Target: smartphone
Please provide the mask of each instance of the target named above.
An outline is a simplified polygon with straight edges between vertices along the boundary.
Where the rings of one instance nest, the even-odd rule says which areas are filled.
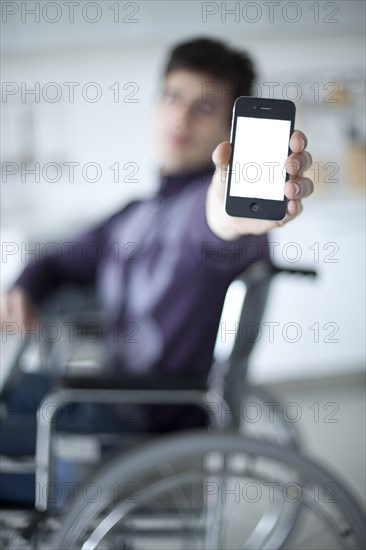
[[[287,208],[287,199],[284,194],[284,186],[289,177],[284,168],[285,161],[290,153],[289,143],[291,135],[294,131],[295,107],[294,103],[288,100],[282,100],[241,96],[236,100],[234,105],[230,140],[232,145],[232,151],[226,177],[225,209],[228,214],[232,216],[273,220],[281,220],[285,216]]]

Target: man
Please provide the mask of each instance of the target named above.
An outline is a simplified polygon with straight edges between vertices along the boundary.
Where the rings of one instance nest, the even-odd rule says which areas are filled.
[[[311,157],[305,150],[307,139],[300,131],[294,131],[290,143],[292,153],[286,162],[290,179],[284,187],[288,200],[287,215],[279,222],[232,217],[224,211],[225,172],[231,151],[229,140],[232,106],[237,96],[250,95],[254,74],[252,64],[246,55],[231,49],[215,40],[199,39],[178,46],[172,51],[165,70],[161,94],[156,106],[154,124],[154,141],[161,178],[159,192],[145,200],[134,201],[96,228],[80,236],[72,249],[64,247],[61,255],[29,264],[2,301],[1,322],[14,322],[28,326],[36,319],[36,310],[49,295],[64,284],[95,285],[107,318],[106,357],[105,370],[138,373],[207,373],[211,364],[216,335],[212,327],[218,327],[225,294],[230,282],[254,260],[246,253],[254,243],[264,258],[267,254],[267,232],[290,221],[302,211],[301,199],[313,192],[313,183],[301,173],[311,166]],[[96,261],[91,261],[84,252],[89,243],[94,243],[100,253]],[[236,245],[239,255],[232,254],[232,245]],[[223,255],[226,246],[228,253]]]
[[[199,39],[178,46],[172,51],[165,70],[161,93],[155,109],[154,142],[161,175],[158,193],[144,200],[133,201],[97,227],[81,235],[72,247],[63,246],[62,254],[29,264],[2,301],[1,321],[18,323],[30,328],[37,318],[37,309],[57,289],[67,284],[94,285],[106,318],[105,373],[146,375],[157,373],[163,377],[185,375],[207,375],[211,365],[216,336],[226,291],[232,280],[259,256],[249,254],[254,244],[261,257],[268,257],[267,234],[272,228],[285,224],[301,212],[301,199],[312,192],[314,183],[300,174],[311,165],[311,157],[305,150],[307,139],[301,132],[295,131],[290,142],[292,153],[287,161],[290,178],[285,187],[288,204],[286,217],[279,222],[231,217],[224,211],[225,172],[231,151],[229,140],[232,108],[236,97],[250,94],[255,72],[247,56],[213,40]],[[3,454],[33,454],[36,427],[35,411],[42,395],[47,389],[47,382],[42,385],[33,378],[33,385],[16,390],[10,401],[16,405],[22,400],[31,416],[26,426],[14,413],[7,420],[3,435]],[[147,416],[153,429],[176,429],[203,422],[193,414],[183,414],[177,406],[167,414],[166,409],[140,410],[140,424],[145,429]],[[10,495],[0,495],[4,500],[19,500],[26,485],[24,477]],[[27,479],[27,498],[33,499],[34,479]],[[98,252],[93,262],[85,251],[93,244]],[[102,422],[108,422],[109,409],[105,407]]]

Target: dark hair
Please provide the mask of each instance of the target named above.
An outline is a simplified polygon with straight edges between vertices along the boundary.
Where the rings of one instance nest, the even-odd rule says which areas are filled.
[[[184,69],[206,74],[216,81],[227,84],[228,100],[231,115],[232,106],[237,97],[251,95],[253,82],[256,76],[253,64],[251,60],[246,53],[231,48],[219,40],[215,40],[206,38],[200,38],[177,45],[173,48],[165,68],[164,75],[167,76],[170,72],[180,69]]]

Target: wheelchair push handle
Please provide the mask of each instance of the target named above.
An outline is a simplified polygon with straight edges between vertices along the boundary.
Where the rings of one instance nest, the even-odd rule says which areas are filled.
[[[316,270],[303,267],[283,267],[273,263],[268,259],[263,260],[259,260],[250,265],[238,278],[244,281],[247,286],[248,287],[260,285],[269,285],[273,277],[279,274],[284,274],[297,275],[316,278],[318,274]]]
[[[317,271],[313,270],[314,269],[296,268],[285,268],[277,266],[273,264],[272,265],[272,275],[276,275],[280,273],[285,273],[293,275],[300,275],[310,277],[317,277],[318,275]]]

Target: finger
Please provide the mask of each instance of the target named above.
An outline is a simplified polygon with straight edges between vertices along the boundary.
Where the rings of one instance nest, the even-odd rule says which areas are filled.
[[[313,164],[313,160],[311,154],[307,151],[303,151],[302,155],[301,153],[302,159],[302,171],[304,172],[308,170],[312,165]]]
[[[303,209],[302,205],[300,200],[289,200],[287,206],[287,211],[285,217],[281,220],[275,223],[278,227],[282,227],[284,225],[289,221],[293,219],[300,214]]]
[[[225,194],[225,189],[227,169],[230,160],[231,152],[231,144],[228,142],[221,142],[216,148],[213,153],[212,158],[213,162],[215,163],[216,169],[212,180],[212,184],[219,196],[223,198]]]
[[[291,219],[292,219],[301,213],[303,209],[302,203],[300,199],[298,200],[289,200],[287,206],[287,212]]]
[[[305,150],[308,144],[308,141],[306,135],[302,132],[298,130],[295,130],[291,136],[290,143],[290,148],[292,152],[296,153],[300,153]]]
[[[230,143],[226,141],[219,144],[214,151],[212,157],[212,159],[216,166],[216,168],[222,168],[223,164],[225,169],[226,168],[229,162],[231,153],[231,145]]]
[[[285,163],[285,168],[287,173],[291,176],[300,177],[304,171],[308,170],[312,164],[312,158],[310,154],[306,151],[300,154],[296,153],[290,154]]]
[[[25,315],[24,304],[23,299],[20,293],[14,290],[9,297],[9,300],[11,308],[10,314],[13,322],[18,324],[18,329],[25,320]]]
[[[314,185],[313,181],[309,178],[299,178],[295,180],[288,180],[285,184],[285,195],[289,200],[293,199],[294,200],[307,197],[314,191]]]
[[[1,323],[4,323],[9,321],[10,320],[9,303],[8,296],[9,295],[5,294],[1,296],[1,302],[0,307],[1,305],[0,313]]]

